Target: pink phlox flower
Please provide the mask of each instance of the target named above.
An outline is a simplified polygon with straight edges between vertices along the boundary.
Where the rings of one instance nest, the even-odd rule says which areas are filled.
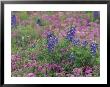
[[[33,73],[29,73],[28,72],[27,77],[35,77],[35,74]]]

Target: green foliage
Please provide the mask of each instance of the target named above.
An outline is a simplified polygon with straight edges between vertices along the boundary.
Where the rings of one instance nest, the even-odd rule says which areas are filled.
[[[15,35],[17,36],[10,38],[12,39],[11,42],[11,49],[12,53],[18,53],[22,54],[22,57],[26,57],[27,59],[27,53],[32,52],[34,52],[37,48],[37,43],[35,43],[34,42],[35,48],[31,48],[33,47],[31,45],[34,43],[31,42],[32,41],[37,40],[37,36],[35,30],[30,27],[32,26],[29,25],[25,27],[20,27],[16,30],[15,29],[15,33],[17,31],[20,31]],[[32,43],[32,44],[29,44],[31,43]]]
[[[71,51],[74,52],[75,56],[76,56],[74,64],[76,67],[90,66],[92,66],[98,64],[99,64],[99,55],[97,52],[96,56],[93,57],[90,52],[90,48],[86,47],[87,48],[79,47],[73,46],[75,47],[71,48]]]
[[[49,11],[46,13],[50,16],[53,15],[54,12],[53,11]]]
[[[64,71],[71,73],[71,71],[72,71],[74,66],[72,62],[71,64],[65,64],[63,65]]]
[[[100,66],[98,65],[96,65],[92,68],[94,69],[93,72],[93,76],[96,77],[100,76],[100,72],[99,74],[100,70]]]
[[[36,76],[43,77],[45,76],[43,73],[39,72],[36,74]]]
[[[39,17],[37,17],[34,19],[36,24],[36,20],[40,19],[42,25],[46,27],[47,26],[49,25],[49,21],[48,20],[44,20]]]
[[[61,21],[63,21],[67,18],[64,14],[62,17],[61,15]]]
[[[87,15],[90,17],[90,21],[93,22],[97,21],[96,20],[93,15],[93,11],[87,11]],[[99,17],[98,19],[100,20]]]
[[[27,27],[22,27],[19,31],[19,33],[15,36],[17,37],[12,37],[12,47],[15,43],[18,47],[23,47],[21,48],[26,47],[27,47],[27,46],[31,40],[35,40],[36,38],[36,34],[34,30],[34,29],[31,28],[31,26],[25,26]]]
[[[87,14],[90,18],[90,21],[93,22],[94,21],[93,12],[92,11],[88,11]]]
[[[48,75],[51,77],[55,77],[56,75],[54,71],[52,70],[48,72]]]
[[[23,68],[16,71],[12,72],[11,76],[14,77],[22,77],[27,75],[28,73],[33,72],[35,71],[35,67],[30,67],[32,68]]]
[[[47,43],[45,39],[44,40],[40,40],[40,41],[39,45],[42,50],[41,51],[43,51],[39,54],[38,59],[38,60],[43,61],[47,61],[48,63],[53,62],[58,63],[62,62],[60,61],[65,58],[65,60],[68,56],[69,52],[65,51],[67,52],[62,53],[61,50],[63,48],[67,49],[67,47],[69,44],[70,43],[66,40],[63,40],[60,42],[59,43],[55,48],[54,51],[49,53],[47,48],[43,49],[42,49],[43,45],[46,45],[46,43]],[[43,44],[43,43],[44,43],[45,44]]]
[[[42,20],[42,24],[45,26],[48,26],[49,25],[49,21],[47,20]]]
[[[25,11],[21,12],[19,14],[21,20],[27,20],[28,18],[29,17],[27,12]]]

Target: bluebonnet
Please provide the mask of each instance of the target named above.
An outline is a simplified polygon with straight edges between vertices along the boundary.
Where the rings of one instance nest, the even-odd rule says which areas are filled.
[[[80,40],[78,39],[72,39],[72,44],[76,46],[79,46],[80,44]]]
[[[95,56],[96,55],[97,45],[96,43],[92,42],[90,46],[90,50],[92,55]]]
[[[99,15],[99,11],[95,11],[93,12],[93,16],[95,19],[99,18],[100,14]]]
[[[16,17],[17,16],[13,15],[11,17],[11,25],[12,27],[16,27]]]
[[[75,27],[71,27],[67,34],[67,37],[66,38],[70,41],[71,41],[73,45],[78,46],[80,45],[80,40],[79,39],[75,39],[75,34],[76,30]]]
[[[88,43],[85,39],[83,42],[82,40],[82,47],[86,47]]]
[[[50,32],[49,34],[48,32],[47,39],[47,47],[49,52],[52,52],[53,51],[55,46],[56,46],[58,42],[58,38],[56,37]]]
[[[67,32],[67,37],[66,38],[70,41],[72,41],[73,37],[74,39],[75,31],[76,31],[75,27],[71,27],[69,32]]]

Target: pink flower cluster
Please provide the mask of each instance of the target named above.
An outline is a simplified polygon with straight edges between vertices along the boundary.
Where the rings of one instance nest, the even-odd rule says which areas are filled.
[[[33,73],[29,73],[25,76],[30,77],[34,77],[37,76]]]
[[[73,71],[72,71],[75,76],[80,76],[82,71],[82,69],[80,68],[74,68]]]
[[[36,60],[33,60],[29,61],[22,66],[25,68],[30,68],[38,66],[37,65]]]
[[[88,66],[83,68],[83,72],[85,76],[92,76],[93,69],[90,67]]]
[[[12,70],[14,70],[18,69],[17,65],[17,61],[18,63],[21,59],[20,55],[16,54],[15,55],[11,55],[11,66]]]

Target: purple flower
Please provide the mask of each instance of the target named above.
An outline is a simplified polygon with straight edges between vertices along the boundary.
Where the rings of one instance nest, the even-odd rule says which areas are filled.
[[[53,22],[55,27],[58,28],[61,26],[60,21],[61,20],[54,20],[54,22]]]
[[[34,77],[37,76],[33,73],[29,73],[28,72],[27,77]]]
[[[66,38],[70,41],[72,41],[74,38],[76,30],[75,27],[71,27],[69,31],[68,33],[67,31],[67,37]]]
[[[31,63],[28,63],[23,65],[25,69],[27,67],[32,67],[32,64]]]
[[[72,39],[72,44],[76,46],[80,45],[80,40],[78,39]]]
[[[88,66],[83,68],[83,72],[85,76],[89,76],[92,75],[93,69],[90,67]]]
[[[14,27],[16,26],[16,17],[17,16],[13,15],[11,17],[11,26]]]
[[[90,46],[90,50],[92,55],[95,56],[96,55],[97,45],[96,43],[92,42]]]
[[[47,68],[51,71],[52,70],[55,72],[59,73],[62,72],[62,67],[60,65],[54,64],[49,64]]]
[[[42,18],[49,21],[52,21],[52,16],[47,16],[47,15]]]
[[[72,36],[73,37],[74,36],[76,31],[75,27],[71,27],[68,33],[67,32],[67,37],[70,36],[71,37]],[[68,37],[68,39],[69,39],[69,38]]]
[[[16,65],[18,61],[19,62],[21,59],[21,57],[17,54],[13,55],[11,55],[11,69],[14,70],[18,69],[19,66]]]
[[[22,58],[17,54],[13,55],[11,55],[11,60],[12,62],[16,62],[20,60]]]
[[[11,68],[12,70],[16,70],[17,68],[16,63],[11,63]]]
[[[86,47],[88,43],[85,39],[82,43],[82,47]]]
[[[43,67],[41,66],[39,66],[38,69],[38,71],[42,71]]]
[[[72,22],[73,21],[73,17],[71,16],[66,19],[68,22]]]
[[[99,18],[100,14],[100,12],[99,11],[95,11],[94,10],[93,15],[95,19]]]
[[[30,62],[26,63],[23,65],[25,69],[26,67],[29,68],[36,67],[37,65],[36,60],[31,60],[33,61],[28,61]]]
[[[72,71],[75,76],[80,76],[81,74],[82,69],[80,68],[74,68],[73,71]]]
[[[48,51],[51,52],[52,52],[54,48],[57,44],[58,42],[58,38],[54,36],[50,31],[47,36],[47,43]]]

